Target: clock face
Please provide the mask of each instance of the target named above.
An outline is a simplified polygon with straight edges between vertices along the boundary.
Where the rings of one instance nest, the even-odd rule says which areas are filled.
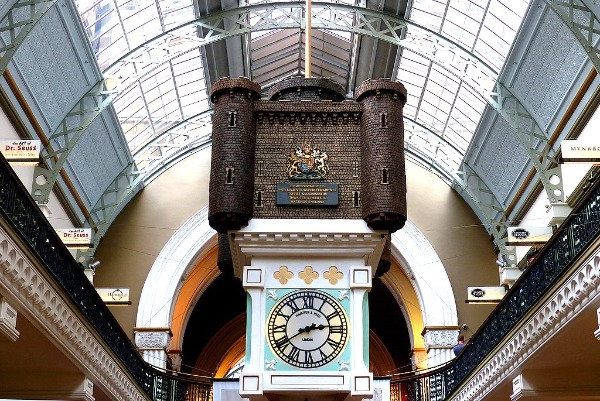
[[[333,297],[325,292],[314,290],[299,290],[288,294],[279,300],[272,309],[267,320],[267,333],[268,341],[274,353],[283,361],[295,367],[302,368],[314,368],[326,365],[339,356],[344,349],[348,341],[349,331],[347,316],[341,304]]]

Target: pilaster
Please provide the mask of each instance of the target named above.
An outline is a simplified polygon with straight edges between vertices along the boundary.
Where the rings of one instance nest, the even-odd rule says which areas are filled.
[[[16,329],[17,315],[17,310],[4,298],[0,296],[0,331],[8,340],[13,342],[17,340],[20,334]]]
[[[430,367],[436,366],[444,363],[452,359],[453,355],[452,349],[457,343],[457,337],[460,332],[458,326],[426,326],[422,333],[424,340],[425,349],[427,354],[427,366]]]
[[[170,328],[134,328],[134,336],[135,344],[141,352],[144,360],[150,364],[163,369],[167,367],[168,351],[172,334]]]

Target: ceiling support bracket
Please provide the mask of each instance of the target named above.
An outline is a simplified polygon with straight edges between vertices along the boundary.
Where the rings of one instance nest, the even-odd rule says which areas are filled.
[[[108,89],[106,80],[102,80],[93,85],[90,89],[66,115],[58,126],[49,136],[47,146],[42,149],[41,156],[43,161],[42,166],[36,166],[34,170],[34,178],[32,188],[32,196],[39,205],[47,203],[53,187],[67,158],[84,132],[92,123],[98,115],[111,104],[116,92]]]
[[[495,91],[489,100],[492,105],[510,126],[527,152],[532,163],[537,172],[551,203],[561,203],[565,201],[562,176],[557,157],[557,153],[550,144],[548,136],[539,126],[527,109],[511,91],[500,82],[497,82]]]
[[[560,18],[571,31],[582,46],[595,68],[600,74],[600,48],[597,47],[598,37],[600,33],[600,22],[594,12],[587,7],[581,0],[544,0],[548,5]]]
[[[57,0],[16,0],[12,5],[4,16],[0,19],[0,33],[4,42],[0,47],[0,75],[3,74],[7,66],[19,47],[36,24],[51,7],[55,4]]]

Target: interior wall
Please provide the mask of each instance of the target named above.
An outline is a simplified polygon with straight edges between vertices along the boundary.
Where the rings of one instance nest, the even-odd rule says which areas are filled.
[[[136,323],[137,309],[142,289],[147,275],[161,249],[178,228],[199,209],[208,203],[208,185],[211,151],[209,147],[183,160],[162,174],[136,195],[117,217],[99,244],[95,256],[101,263],[94,278],[94,285],[98,287],[119,288],[129,288],[132,306],[109,306],[129,337],[133,338],[133,329]]]
[[[132,305],[124,307],[110,307],[127,334],[132,338],[141,291],[148,273],[156,257],[170,237],[187,219],[208,202],[208,181],[210,166],[210,149],[206,149],[185,159],[161,175],[140,192],[122,211],[100,243],[95,256],[102,263],[95,274],[94,283],[97,287],[129,288]],[[495,262],[496,257],[491,240],[475,215],[459,195],[435,175],[407,161],[407,187],[408,217],[423,233],[432,244],[446,268],[455,294],[458,313],[460,323],[465,323],[473,330],[480,325],[491,310],[490,305],[465,305],[467,286],[489,286],[498,284],[498,271]]]
[[[497,256],[491,238],[473,211],[459,195],[435,175],[407,161],[407,207],[409,220],[415,224],[435,249],[447,272],[455,297],[459,324],[467,324],[468,328],[464,333],[466,339],[470,338],[493,309],[493,305],[475,304],[466,304],[468,286],[499,286],[499,271],[495,261]]]

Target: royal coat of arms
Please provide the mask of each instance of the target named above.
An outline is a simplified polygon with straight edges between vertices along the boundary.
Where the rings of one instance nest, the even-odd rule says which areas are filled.
[[[327,164],[328,156],[325,152],[311,146],[310,142],[305,141],[303,145],[291,152],[288,158],[288,177],[293,180],[318,179],[325,179],[329,169]]]

